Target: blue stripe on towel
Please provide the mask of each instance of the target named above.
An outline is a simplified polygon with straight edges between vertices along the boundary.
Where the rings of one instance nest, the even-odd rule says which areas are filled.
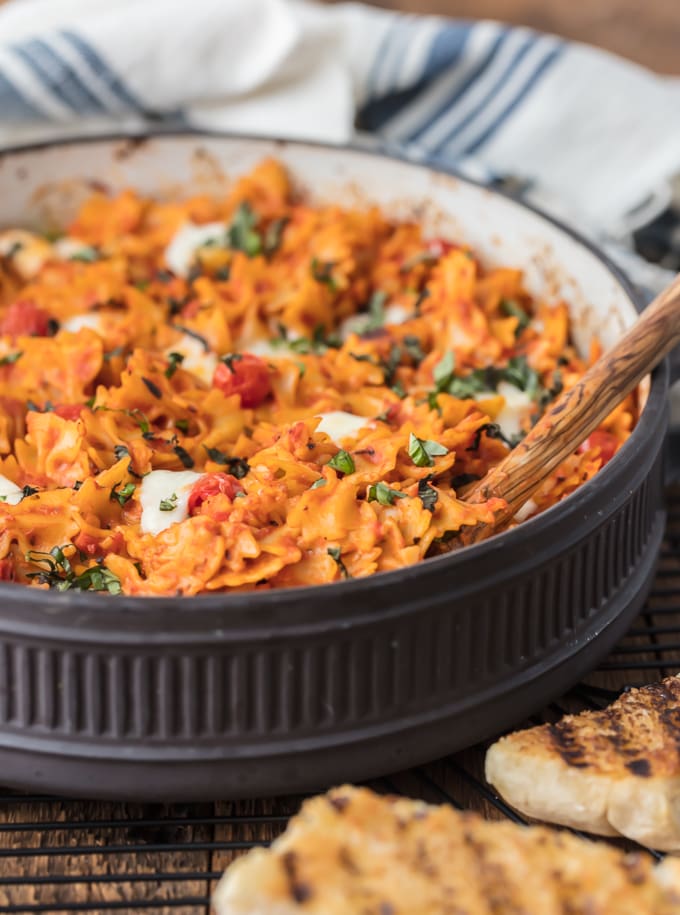
[[[535,46],[536,41],[534,36],[527,36],[525,41],[520,45],[489,87],[468,113],[456,120],[455,116],[456,112],[452,111],[446,113],[454,115],[451,129],[440,139],[429,147],[435,152],[445,150],[446,146],[465,129],[472,125],[486,111],[489,104],[503,87],[512,80],[518,66],[526,56]]]
[[[8,77],[0,71],[0,112],[4,121],[19,123],[48,120],[48,115],[39,109],[25,97]]]
[[[423,93],[425,97],[431,90],[437,99],[428,106],[426,97],[419,101],[415,101],[411,106],[418,115],[407,134],[398,137],[403,143],[420,139],[443,115],[456,105],[477,82],[484,73],[493,66],[494,61],[510,34],[510,30],[504,28],[494,38],[490,47],[470,68],[461,81],[445,98],[441,99],[436,91],[438,83],[456,75],[456,70],[462,70],[466,56],[462,54],[454,66],[442,72],[440,76],[429,83]]]
[[[514,99],[483,133],[465,147],[464,154],[469,155],[475,153],[490,140],[502,125],[523,102],[536,86],[545,72],[555,63],[564,50],[565,45],[561,44],[550,51],[525,83]]]
[[[125,110],[140,114],[144,114],[144,107],[129,89],[125,85],[117,74],[91,45],[75,32],[64,30],[58,34],[74,48],[96,76],[100,78],[110,91],[122,104]]]
[[[23,61],[46,90],[77,114],[100,114],[106,111],[103,105],[90,91],[70,65],[52,48],[43,40],[34,39],[12,46],[11,50]]]
[[[414,85],[404,89],[396,89],[381,97],[376,97],[376,75],[371,76],[371,93],[368,101],[358,114],[357,125],[361,130],[378,131],[390,120],[418,97],[427,86],[446,69],[455,67],[461,57],[472,28],[472,23],[458,23],[443,27],[435,35],[424,63],[422,72],[416,79]],[[384,39],[374,65],[374,72],[379,62],[388,51],[388,45],[397,38],[390,29]],[[412,36],[416,30],[411,22],[409,30]]]

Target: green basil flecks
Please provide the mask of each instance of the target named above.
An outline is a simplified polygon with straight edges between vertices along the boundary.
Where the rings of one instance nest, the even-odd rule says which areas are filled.
[[[16,352],[7,354],[7,355],[0,357],[0,366],[7,366],[11,365],[15,363],[20,359],[23,354],[22,350]]]
[[[168,498],[160,501],[159,506],[159,510],[165,512],[169,511],[173,511],[177,506],[178,497],[176,493],[172,493]]]
[[[273,221],[268,227],[265,233],[263,247],[263,251],[267,256],[271,256],[278,251],[281,245],[284,229],[289,221],[289,217],[281,217]]]
[[[344,474],[350,474],[355,472],[355,465],[351,456],[347,451],[339,450],[331,459],[327,465]]]
[[[416,336],[412,335],[408,335],[404,337],[402,342],[406,351],[414,362],[418,367],[425,357],[425,353],[423,352],[420,339]]]
[[[317,282],[327,285],[331,291],[337,291],[337,284],[333,275],[333,270],[335,266],[335,262],[321,262],[315,256],[311,263],[311,271],[312,275]]]
[[[248,463],[245,459],[236,457],[231,457],[218,449],[204,446],[208,458],[218,464],[228,466],[230,473],[237,479],[242,479],[248,474],[250,467]]]
[[[434,465],[434,457],[448,454],[448,449],[435,441],[419,439],[414,433],[410,433],[408,447],[408,454],[415,465],[421,467],[430,467]]]
[[[435,506],[438,500],[438,491],[431,486],[432,477],[429,476],[419,481],[417,494],[421,501],[424,508],[430,512],[434,512]]]
[[[519,337],[522,333],[530,324],[530,317],[524,309],[514,300],[502,300],[500,306],[502,311],[506,316],[515,317],[518,321],[517,329],[514,336]]]
[[[384,506],[394,505],[395,499],[407,498],[407,494],[391,488],[384,482],[369,485],[367,492],[367,501],[375,501]]]
[[[160,388],[152,381],[149,378],[142,376],[142,380],[145,385],[151,394],[157,399],[162,399],[162,392]]]
[[[314,482],[309,488],[312,490],[325,486],[327,482],[325,478],[321,477]]]
[[[100,259],[100,253],[93,246],[87,246],[71,255],[68,259],[72,261],[87,263],[94,263]]]
[[[168,365],[165,371],[165,377],[169,379],[174,375],[177,369],[182,363],[185,357],[183,354],[173,351],[168,354]]]
[[[136,488],[134,483],[127,483],[119,489],[117,489],[118,484],[111,489],[110,494],[110,501],[116,501],[122,507],[127,503],[134,493]]]
[[[61,591],[72,589],[77,590],[106,591],[115,595],[122,593],[120,581],[116,575],[103,565],[96,565],[86,569],[77,575],[64,551],[71,545],[59,547],[55,547],[47,553],[36,551],[29,551],[26,555],[26,561],[45,566],[36,572],[27,574],[28,578]]]
[[[179,445],[175,445],[173,448],[174,453],[179,459],[185,468],[190,469],[194,467],[194,460],[189,454],[183,447]]]
[[[327,547],[327,553],[336,563],[342,577],[347,578],[351,577],[341,557],[341,549],[338,547]]]
[[[239,361],[243,359],[242,354],[238,353],[231,353],[220,357],[220,361],[224,363],[228,368],[232,374],[236,374],[235,373],[234,363]]]
[[[249,257],[253,257],[261,253],[263,248],[262,236],[255,230],[259,219],[248,202],[243,202],[234,213],[231,224],[227,231],[227,240],[230,248],[243,252]]]

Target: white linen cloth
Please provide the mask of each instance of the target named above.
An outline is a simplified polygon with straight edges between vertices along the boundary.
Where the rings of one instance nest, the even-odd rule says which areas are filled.
[[[662,210],[670,200],[669,179],[680,167],[680,80],[659,76],[602,51],[554,37],[486,21],[476,23],[395,14],[356,4],[323,7],[300,0],[12,0],[0,7],[0,146],[17,145],[58,136],[133,131],[150,126],[185,126],[345,143],[354,140],[408,149],[413,156],[435,158],[489,182],[512,174],[525,184],[525,196],[604,243],[649,289],[661,285],[667,274],[625,252],[631,231]]]

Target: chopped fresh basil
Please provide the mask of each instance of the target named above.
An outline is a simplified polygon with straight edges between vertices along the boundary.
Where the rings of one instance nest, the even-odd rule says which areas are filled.
[[[425,357],[425,353],[423,352],[420,339],[416,336],[412,335],[408,335],[403,338],[402,342],[405,349],[408,354],[418,367]]]
[[[418,294],[416,300],[414,304],[414,313],[416,317],[420,317],[422,310],[422,306],[426,299],[430,297],[431,293],[429,289],[425,286]]]
[[[525,356],[514,356],[509,360],[508,365],[498,371],[500,378],[504,380],[525,392],[534,400],[540,399],[543,389],[540,379],[537,373],[529,364]]]
[[[327,553],[336,563],[343,579],[351,577],[341,557],[341,549],[338,547],[327,547]]]
[[[313,278],[318,282],[327,285],[331,291],[337,291],[337,285],[333,275],[333,270],[335,266],[335,262],[321,262],[315,256],[311,263],[311,270]]]
[[[515,336],[519,337],[524,330],[529,326],[531,318],[524,309],[514,300],[507,299],[501,301],[500,306],[503,313],[507,316],[515,317],[518,321]]]
[[[442,392],[446,389],[454,376],[455,360],[452,351],[447,351],[440,361],[433,367],[433,379],[435,383],[437,392]]]
[[[321,477],[314,482],[309,488],[312,490],[325,486],[327,482],[325,478]]]
[[[81,248],[81,250],[73,254],[69,258],[68,260],[86,263],[94,263],[100,259],[100,254],[97,249],[91,246]]]
[[[391,388],[395,385],[395,379],[396,371],[400,363],[402,354],[401,348],[396,344],[391,347],[388,358],[381,363],[384,370],[384,385]]]
[[[414,433],[410,433],[408,447],[408,452],[410,457],[415,465],[420,467],[433,466],[434,462],[433,458],[437,456],[442,456],[448,454],[448,449],[435,441],[429,440],[423,440],[417,437]]]
[[[280,247],[284,231],[290,217],[284,216],[273,221],[268,227],[265,233],[263,247],[264,253],[268,256],[273,255]]]
[[[29,485],[24,485],[22,489],[22,499],[33,495],[39,492],[38,488],[33,487]]]
[[[136,488],[134,483],[127,483],[119,489],[115,485],[110,492],[110,501],[117,501],[119,505],[124,506],[134,493]]]
[[[438,257],[428,250],[426,249],[417,253],[403,262],[400,268],[400,273],[408,273],[415,267],[423,263],[432,264],[437,262]]]
[[[475,394],[494,390],[495,386],[493,379],[485,369],[475,369],[467,375],[453,377],[446,389],[446,392],[459,399],[469,399],[473,398]]]
[[[162,399],[162,391],[153,381],[146,377],[142,376],[142,380],[146,387],[153,396],[158,399]]]
[[[109,351],[105,352],[103,355],[103,359],[107,362],[116,357],[123,356],[125,352],[124,347],[118,346]]]
[[[345,474],[355,473],[355,464],[350,454],[344,450],[339,450],[331,459],[328,463],[328,466]]]
[[[500,426],[495,423],[490,423],[480,426],[476,431],[471,446],[466,449],[466,451],[477,451],[480,445],[482,435],[485,434],[488,438],[497,439],[504,442],[511,449],[515,447],[523,438],[523,434],[509,438],[504,435]]]
[[[173,448],[174,453],[179,459],[185,468],[189,469],[193,468],[194,464],[194,460],[189,454],[183,447],[179,445],[175,445]]]
[[[429,476],[419,481],[417,494],[421,501],[424,509],[434,513],[435,506],[438,500],[438,491],[430,485],[433,477]]]
[[[181,418],[176,420],[174,424],[176,429],[177,429],[184,434],[188,433],[189,427],[189,420]]]
[[[87,568],[77,576],[64,552],[71,544],[61,547],[55,547],[47,553],[36,551],[28,551],[25,557],[27,561],[38,565],[42,564],[48,567],[34,573],[28,573],[27,577],[61,591],[72,589],[99,591],[107,591],[111,594],[120,594],[122,590],[120,581],[114,573],[102,565],[97,565]]]
[[[184,333],[201,343],[205,352],[210,352],[210,346],[205,337],[193,330],[183,325],[175,324],[170,325],[175,329]]]
[[[242,354],[238,353],[231,353],[220,357],[220,361],[224,363],[229,369],[232,374],[235,374],[234,362],[242,360],[243,358]]]
[[[159,510],[165,512],[169,511],[173,511],[177,506],[178,497],[176,493],[172,493],[168,498],[160,501],[159,506]]]
[[[387,506],[394,504],[394,500],[405,498],[407,494],[391,488],[384,482],[369,485],[367,492],[367,498],[368,502],[377,501],[382,505]]]
[[[241,251],[249,257],[254,257],[262,252],[263,243],[261,235],[255,230],[259,219],[247,201],[242,203],[233,215],[231,224],[227,231],[227,240],[230,248]]]
[[[363,331],[364,333],[370,331],[378,329],[384,325],[385,317],[384,305],[387,299],[387,295],[384,291],[376,290],[373,293],[368,303],[367,309],[368,313],[368,319]]]
[[[15,363],[20,359],[23,354],[22,350],[16,352],[7,354],[7,355],[0,357],[0,366],[6,366],[11,365]]]
[[[224,465],[229,467],[229,472],[237,479],[242,479],[247,475],[250,469],[248,462],[244,459],[236,457],[230,457],[223,452],[216,448],[210,448],[204,445],[208,458],[218,464]]]
[[[165,371],[165,377],[169,379],[173,376],[177,369],[183,362],[185,358],[184,354],[173,351],[168,354],[168,365]]]

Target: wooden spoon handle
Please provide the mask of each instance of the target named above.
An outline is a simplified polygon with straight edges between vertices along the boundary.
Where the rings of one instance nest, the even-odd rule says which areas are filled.
[[[494,524],[482,524],[463,530],[459,543],[465,544],[482,540],[501,529],[529,499],[554,469],[581,444],[602,421],[667,353],[680,342],[680,274],[648,307],[617,343],[590,368],[575,386],[561,396],[543,416],[522,442],[466,494],[466,502],[480,502],[496,496],[507,501],[507,507],[498,513]]]

